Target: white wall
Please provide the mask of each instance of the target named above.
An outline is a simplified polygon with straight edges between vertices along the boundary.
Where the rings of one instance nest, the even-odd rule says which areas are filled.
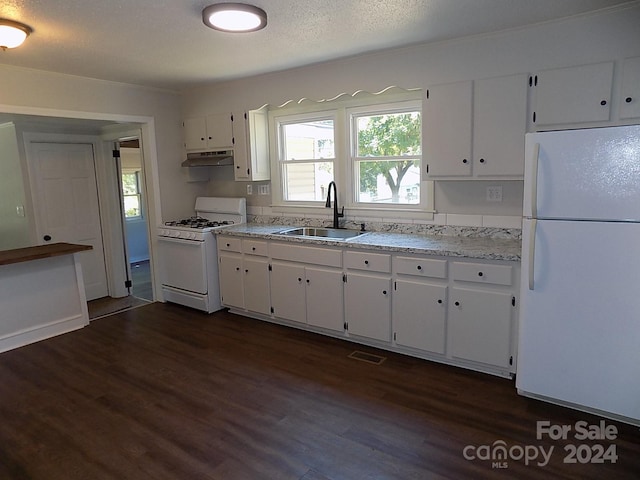
[[[390,85],[408,88],[425,88],[429,85],[518,73],[534,73],[538,70],[616,60],[616,82],[613,93],[615,97],[620,87],[618,81],[622,58],[640,55],[640,2],[630,7],[607,10],[600,13],[494,34],[473,37],[435,44],[420,45],[353,57],[348,59],[191,89],[183,93],[183,116],[188,117],[228,111],[258,108],[265,104],[278,105],[292,99],[296,100],[304,97],[316,100],[331,97],[343,92],[352,93],[357,90],[378,91]],[[436,208],[439,212],[506,215],[521,215],[522,182],[490,182],[504,187],[504,201],[498,204],[486,202],[483,188],[468,182],[437,182],[435,192]],[[225,173],[214,173],[210,193],[230,192],[240,194],[246,191],[244,184],[226,186]],[[248,199],[250,205],[264,205],[266,200],[255,196]],[[617,115],[617,104],[612,106],[612,119]]]

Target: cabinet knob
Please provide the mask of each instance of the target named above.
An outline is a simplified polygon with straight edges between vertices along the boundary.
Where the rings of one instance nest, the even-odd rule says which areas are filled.
[[[438,304],[442,304],[443,303],[442,299],[438,299],[437,302]]]
[[[366,259],[364,262],[365,265],[368,265],[369,263],[368,259],[367,261]]]
[[[210,140],[213,138],[210,136],[207,138]]]
[[[230,243],[227,243],[226,246],[229,247],[230,247]]]
[[[250,271],[247,269],[245,269],[245,273],[248,273]]]
[[[302,280],[299,276],[298,278],[298,282],[301,282]]]
[[[203,137],[201,137],[201,141],[204,141],[206,139]]]
[[[485,164],[485,160],[484,158],[480,158],[479,161],[479,162],[483,164],[484,162]]]
[[[256,249],[256,247],[252,247],[252,251],[255,251]]]
[[[626,103],[631,103],[632,101],[632,97],[626,97],[625,100]]]
[[[417,270],[422,270],[422,266],[420,265],[418,265],[417,268]]]
[[[467,164],[468,162],[468,161],[466,158],[462,160],[463,165],[464,164]]]
[[[239,169],[241,167],[238,165],[237,164],[236,169]]]
[[[481,277],[483,276],[483,272],[481,270],[479,273],[478,271],[478,276]]]
[[[387,295],[387,290],[384,290],[382,291],[383,295]]]
[[[306,279],[306,283],[309,284],[310,282],[310,280],[308,279]]]
[[[607,105],[607,101],[605,100],[603,100],[599,103],[603,106]]]
[[[43,236],[43,240],[45,241],[49,241],[53,238],[49,235],[47,234]]]
[[[239,271],[240,269],[240,267],[236,267],[236,271]]]
[[[453,304],[456,306],[460,306],[460,302],[457,301]]]

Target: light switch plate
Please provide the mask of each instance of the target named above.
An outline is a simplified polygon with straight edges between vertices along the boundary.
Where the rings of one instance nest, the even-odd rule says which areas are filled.
[[[252,186],[251,184],[247,184],[247,195],[252,195],[253,191],[252,193],[253,188],[252,190]]]

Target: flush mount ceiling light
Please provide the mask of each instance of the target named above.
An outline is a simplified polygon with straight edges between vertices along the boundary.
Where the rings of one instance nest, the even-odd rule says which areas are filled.
[[[214,29],[227,32],[251,32],[259,30],[265,27],[267,23],[267,15],[265,11],[255,6],[239,3],[221,3],[208,6],[203,11],[203,20],[204,24]]]
[[[0,48],[3,50],[20,46],[32,31],[31,27],[15,21],[4,19],[0,19]]]

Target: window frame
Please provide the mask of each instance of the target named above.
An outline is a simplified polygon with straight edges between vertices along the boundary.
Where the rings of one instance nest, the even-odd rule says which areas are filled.
[[[282,144],[280,124],[301,121],[311,121],[321,118],[334,117],[335,156],[333,168],[335,181],[338,188],[338,198],[340,206],[344,205],[346,215],[352,218],[365,219],[372,221],[428,221],[434,219],[434,182],[424,178],[422,154],[420,160],[420,204],[363,203],[355,201],[356,197],[354,172],[351,157],[352,131],[349,111],[378,111],[382,109],[401,110],[408,105],[414,110],[420,111],[424,123],[422,90],[404,91],[400,94],[393,93],[371,94],[362,91],[352,95],[342,95],[330,100],[289,102],[280,107],[270,109],[269,113],[272,192],[271,212],[287,216],[324,217],[326,213],[325,201],[284,201],[284,188],[279,159],[282,155]]]
[[[128,175],[134,175],[136,180],[136,194],[126,194],[124,191],[124,180],[122,177],[123,187],[122,195],[123,197],[123,212],[125,221],[138,221],[144,219],[144,206],[142,200],[141,180],[141,176],[142,172],[138,169],[122,169],[121,176]],[[138,197],[139,215],[133,216],[127,216],[126,210],[125,206],[124,201],[128,197]]]
[[[380,104],[375,104],[346,108],[349,128],[349,155],[348,159],[349,169],[348,182],[351,187],[350,208],[386,211],[426,211],[428,207],[426,188],[423,181],[422,162],[422,133],[420,137],[421,153],[417,155],[392,157],[361,157],[357,156],[358,144],[358,132],[357,121],[359,117],[412,112],[419,111],[422,126],[422,104],[420,100],[409,100]],[[364,202],[358,200],[358,164],[365,161],[399,161],[407,159],[413,159],[418,160],[420,168],[419,178],[420,202],[412,204],[408,203]]]

